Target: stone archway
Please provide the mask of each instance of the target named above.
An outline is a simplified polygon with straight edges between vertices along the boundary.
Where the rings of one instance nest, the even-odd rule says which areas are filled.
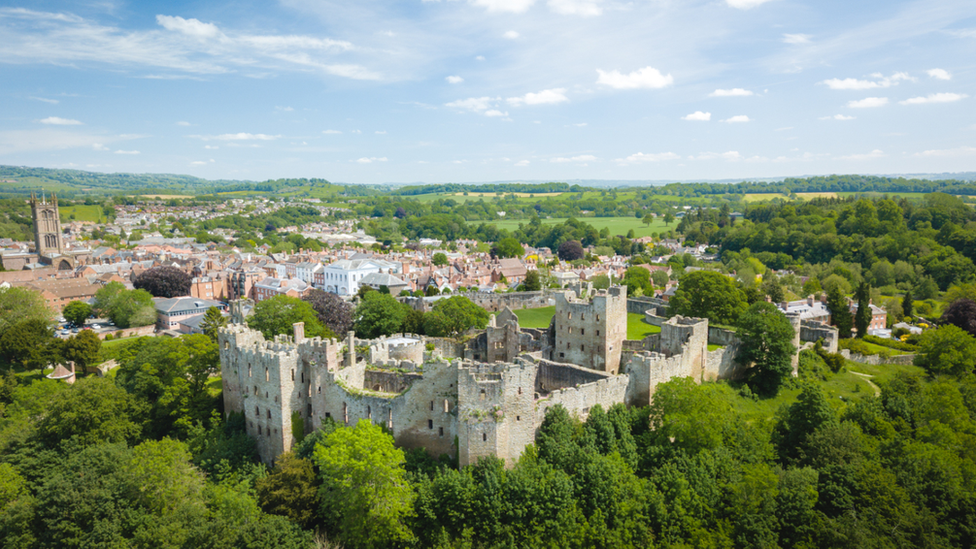
[[[58,263],[58,270],[63,271],[69,270],[73,270],[74,267],[71,262],[67,259],[61,259]]]

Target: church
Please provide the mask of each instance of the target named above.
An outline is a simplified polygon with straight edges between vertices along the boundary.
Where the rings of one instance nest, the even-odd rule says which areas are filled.
[[[40,198],[32,192],[30,200],[34,237],[33,251],[24,252],[14,251],[4,252],[0,257],[4,271],[30,270],[53,267],[57,270],[72,270],[78,265],[86,262],[90,253],[88,250],[70,250],[65,244],[59,214],[59,209],[56,195],[52,193],[50,201],[42,194]]]

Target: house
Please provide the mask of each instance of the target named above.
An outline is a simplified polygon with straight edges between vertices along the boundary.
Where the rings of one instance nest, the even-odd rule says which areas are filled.
[[[211,307],[216,307],[222,311],[226,309],[225,305],[218,301],[195,298],[189,296],[170,298],[152,298],[158,315],[157,324],[162,330],[177,330],[181,321],[189,317],[203,314]]]
[[[87,278],[72,278],[70,279],[55,279],[32,281],[22,285],[28,288],[40,292],[51,310],[60,313],[64,306],[73,301],[90,302],[101,285],[90,283]]]
[[[377,290],[384,286],[388,288],[390,293],[396,297],[400,292],[408,288],[408,283],[392,274],[380,273],[370,273],[363,278],[360,282],[362,285],[370,287]]]
[[[257,303],[278,295],[286,295],[298,298],[302,298],[305,293],[313,287],[306,282],[296,279],[282,279],[271,277],[266,277],[254,285],[254,299]]]
[[[887,326],[887,315],[885,309],[869,303],[869,305],[871,312],[871,319],[868,328],[868,333],[871,333],[876,330],[885,330]],[[855,316],[858,309],[858,304],[852,301],[850,309],[852,316]]]
[[[355,260],[340,260],[324,267],[322,278],[323,284],[320,289],[343,296],[349,296],[357,294],[364,277],[373,273],[394,273],[399,271],[398,265],[386,261],[370,259],[359,259]]]
[[[830,313],[826,306],[822,301],[817,300],[812,296],[802,300],[783,302],[776,305],[784,314],[789,313],[799,314],[801,320],[808,320],[825,324],[829,324],[830,318]]]

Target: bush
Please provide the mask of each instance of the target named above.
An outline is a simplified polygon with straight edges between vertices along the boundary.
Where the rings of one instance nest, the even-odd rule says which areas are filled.
[[[886,347],[902,351],[914,351],[918,348],[914,345],[900,341],[871,335],[865,335],[863,341],[877,345]],[[903,335],[904,333],[908,333],[907,330],[902,329],[902,333],[897,335]]]
[[[854,353],[860,354],[865,356],[877,354],[877,352],[871,348],[863,341],[853,338],[848,339],[840,339],[838,346],[839,349],[846,349]]]

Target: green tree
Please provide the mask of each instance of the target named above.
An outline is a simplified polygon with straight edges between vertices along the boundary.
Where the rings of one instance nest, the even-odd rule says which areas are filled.
[[[64,342],[64,359],[75,362],[78,374],[86,372],[88,368],[94,366],[99,363],[102,340],[91,330],[86,329],[81,331]]]
[[[636,295],[635,291],[639,289],[645,295],[651,295],[653,292],[653,284],[650,271],[643,267],[636,266],[630,267],[626,270],[623,278],[619,283],[627,286],[629,295]]]
[[[761,289],[764,294],[769,297],[773,303],[778,303],[785,300],[785,291],[778,276],[770,272],[767,275],[763,281]]]
[[[407,314],[405,306],[400,304],[395,298],[387,294],[381,294],[377,292],[371,292],[363,297],[356,309],[354,323],[354,329],[358,337],[369,339],[396,333],[403,324]]]
[[[654,221],[654,217],[651,213],[647,213],[642,219],[642,223],[646,225],[644,226],[648,226]]]
[[[525,253],[524,248],[516,238],[510,237],[500,239],[492,248],[491,252],[495,257],[504,258],[514,258],[521,257]]]
[[[851,337],[851,333],[853,326],[853,320],[848,303],[847,299],[842,290],[839,286],[834,286],[827,292],[827,302],[826,304],[831,316],[831,324],[838,328],[840,338],[846,339]]]
[[[48,446],[55,447],[62,441],[76,436],[81,444],[88,445],[104,442],[116,442],[135,441],[140,433],[144,404],[136,399],[110,379],[91,376],[79,379],[70,390],[65,391],[56,399],[52,401],[49,408],[38,424],[38,434]]]
[[[208,308],[204,315],[203,319],[200,326],[204,334],[216,342],[219,328],[227,325],[227,319],[222,313],[218,307],[213,306]]]
[[[917,366],[924,368],[932,376],[943,374],[961,377],[972,373],[976,359],[976,338],[960,328],[950,324],[941,327],[935,330],[929,330],[923,333],[919,341],[918,350],[913,362]]]
[[[594,289],[606,289],[610,287],[611,282],[609,276],[605,274],[600,274],[592,277],[587,280],[592,283]]]
[[[812,383],[806,383],[796,401],[792,404],[782,413],[773,429],[772,441],[778,448],[780,459],[785,463],[794,463],[802,457],[802,449],[806,441],[815,431],[823,426],[837,424],[837,419],[826,398],[820,386]]]
[[[435,334],[427,333],[431,335],[439,335],[458,336],[471,328],[484,328],[487,324],[489,315],[485,309],[475,304],[467,297],[458,295],[445,299],[441,299],[436,302],[429,316],[434,315],[443,315],[445,322],[446,334]],[[425,331],[427,325],[425,317]]]
[[[663,219],[666,225],[666,226],[675,221],[675,217],[673,213],[669,210],[664,214]]]
[[[910,289],[906,290],[905,294],[902,300],[902,309],[905,317],[914,317],[914,305],[912,293]]]
[[[318,493],[320,481],[316,475],[311,461],[297,456],[291,452],[286,452],[277,458],[274,469],[265,477],[257,481],[255,487],[260,504],[266,512],[284,516],[305,529],[313,528],[317,520],[320,506]]]
[[[28,318],[17,323],[5,330],[0,338],[0,352],[9,361],[27,367],[29,363],[35,367],[40,368],[46,367],[43,353],[50,345],[54,338],[52,330],[48,321],[36,318]]]
[[[53,317],[53,313],[47,306],[46,302],[40,293],[23,287],[12,287],[8,288],[0,288],[0,336],[13,325],[27,320],[35,319],[49,322]]]
[[[312,305],[298,298],[285,295],[278,295],[269,299],[258,302],[255,306],[253,315],[247,321],[249,327],[260,331],[268,341],[276,335],[293,333],[293,324],[303,322],[306,336],[311,337],[319,336],[336,338],[338,337],[320,323]]]
[[[449,264],[448,257],[442,252],[438,252],[433,255],[432,260],[433,265],[438,266],[445,266]]]
[[[683,276],[675,293],[669,302],[669,314],[707,318],[716,322],[729,325],[734,324],[746,307],[745,296],[732,279],[714,271],[694,271]]]
[[[62,316],[68,321],[78,326],[83,326],[92,313],[92,307],[87,303],[80,301],[71,301],[62,309]]]
[[[870,303],[870,287],[866,282],[862,282],[858,287],[855,295],[858,305],[854,320],[858,338],[863,338],[867,333],[872,317]]]
[[[527,291],[541,291],[541,278],[538,270],[532,269],[527,271],[525,279],[522,285],[522,290]]]
[[[414,491],[408,481],[403,467],[405,460],[403,452],[394,446],[392,437],[380,427],[367,420],[360,420],[354,427],[340,428],[328,435],[315,447],[313,458],[319,469],[322,482],[319,494],[323,513],[341,541],[351,546],[362,547],[386,547],[409,543],[413,536],[406,522],[413,514]]]
[[[753,364],[748,373],[749,383],[753,390],[762,394],[775,395],[781,385],[792,373],[792,356],[797,350],[793,344],[794,330],[787,317],[771,303],[759,302],[751,305],[738,319],[736,334],[741,343],[735,359],[742,365]]]

